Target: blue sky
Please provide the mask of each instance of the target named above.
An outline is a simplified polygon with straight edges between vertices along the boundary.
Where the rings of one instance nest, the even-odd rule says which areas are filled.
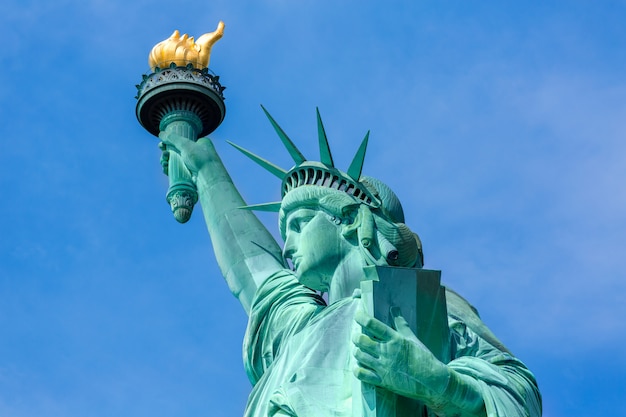
[[[147,53],[175,29],[197,36],[214,29],[219,19],[226,21],[226,35],[214,48],[210,65],[226,87],[227,119],[211,137],[248,202],[274,201],[279,197],[278,181],[224,143],[229,139],[288,168],[291,163],[258,105],[263,103],[309,158],[317,158],[315,108],[319,106],[338,167],[347,167],[366,130],[372,130],[364,172],[388,183],[401,197],[409,226],[423,238],[427,268],[443,270],[443,281],[469,299],[495,333],[536,373],[544,399],[544,416],[626,415],[623,393],[626,376],[626,281],[625,276],[626,176],[626,1],[566,2],[370,1],[208,1],[3,1],[0,7],[2,82],[0,89],[1,187],[4,199],[0,212],[0,416],[241,416],[250,387],[242,367],[241,344],[247,318],[221,279],[199,209],[187,225],[176,224],[164,200],[168,180],[160,173],[158,143],[135,121],[135,86],[147,70]],[[263,219],[275,231],[276,217],[264,214]]]

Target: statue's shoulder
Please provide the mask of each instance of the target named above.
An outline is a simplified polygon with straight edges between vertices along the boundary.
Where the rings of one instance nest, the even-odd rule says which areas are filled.
[[[479,314],[476,308],[472,305],[463,297],[455,291],[445,285],[446,296],[446,300],[449,314],[455,317],[460,319],[469,318],[480,320]]]
[[[483,322],[476,308],[472,305],[463,297],[453,290],[445,286],[446,294],[446,300],[448,315],[454,319],[464,323],[470,329],[496,348],[504,352],[510,353],[506,347]]]

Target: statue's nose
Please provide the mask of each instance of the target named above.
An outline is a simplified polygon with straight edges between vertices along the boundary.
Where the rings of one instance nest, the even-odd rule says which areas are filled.
[[[291,259],[297,248],[297,238],[296,234],[292,232],[288,232],[285,239],[285,242],[283,250],[283,257],[286,259]]]

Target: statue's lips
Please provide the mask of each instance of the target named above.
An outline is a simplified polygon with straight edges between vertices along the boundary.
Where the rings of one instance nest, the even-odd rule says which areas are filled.
[[[297,270],[299,265],[301,261],[301,258],[299,257],[292,257],[291,260],[295,270]]]

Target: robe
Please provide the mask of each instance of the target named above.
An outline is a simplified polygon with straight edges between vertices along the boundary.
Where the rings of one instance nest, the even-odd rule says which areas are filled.
[[[244,342],[244,362],[246,371],[253,386],[245,412],[246,417],[290,416],[307,417],[353,417],[353,386],[355,378],[352,371],[355,365],[351,335],[358,327],[353,318],[361,299],[349,297],[329,305],[314,291],[299,283],[293,271],[283,270],[268,278],[258,289],[253,302]],[[452,359],[448,364],[454,370],[477,380],[488,417],[541,416],[541,399],[534,376],[521,361],[514,357],[481,321],[475,309],[455,292],[446,290]]]

